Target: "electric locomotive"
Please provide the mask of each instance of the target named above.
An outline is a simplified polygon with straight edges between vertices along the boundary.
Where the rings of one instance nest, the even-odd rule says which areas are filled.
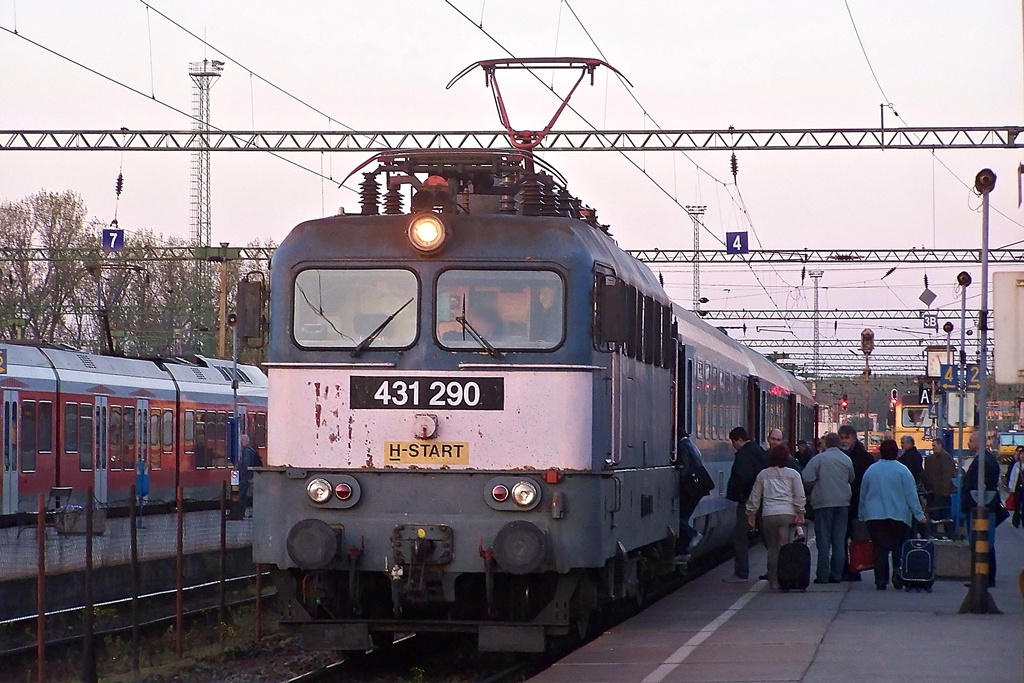
[[[424,630],[475,633],[480,650],[542,651],[549,637],[584,631],[591,616],[621,600],[639,600],[655,578],[675,570],[681,504],[676,460],[677,440],[713,414],[718,445],[725,439],[725,419],[747,424],[756,371],[750,352],[690,315],[678,313],[650,269],[618,248],[593,211],[568,194],[564,179],[526,151],[393,151],[375,157],[376,168],[363,174],[361,213],[303,222],[280,244],[271,266],[268,464],[254,475],[254,561],[275,567],[283,626],[301,632],[307,645],[361,650],[386,641],[392,633]],[[742,411],[697,414],[694,363],[697,351],[684,332],[713,337],[732,355]],[[735,507],[714,494],[697,509],[707,536],[693,549],[704,552],[726,541]],[[702,351],[701,372],[716,359],[716,351]],[[793,378],[758,356],[785,383]]]

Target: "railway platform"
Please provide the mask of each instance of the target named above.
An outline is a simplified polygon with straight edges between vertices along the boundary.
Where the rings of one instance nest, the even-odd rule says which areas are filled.
[[[927,681],[931,683],[970,681],[974,683],[1010,683],[1024,680],[1022,625],[1024,618],[1018,575],[1024,566],[1024,532],[1006,523],[997,528],[998,585],[990,592],[1003,615],[957,614],[966,590],[962,580],[937,580],[932,592],[877,591],[869,571],[861,582],[811,586],[806,592],[769,593],[766,580],[735,584],[722,582],[732,571],[731,561],[706,574],[569,655],[531,680],[536,683],[613,683],[798,681],[803,683]],[[764,572],[765,550],[751,548],[751,573]]]
[[[36,607],[35,589],[38,570],[38,540],[35,526],[0,528],[0,620],[32,614]],[[44,547],[47,582],[47,609],[63,609],[81,604],[86,551],[86,536],[82,533],[64,533],[53,523],[45,527]],[[142,516],[142,527],[137,530],[138,554],[141,586],[144,591],[163,590],[174,586],[177,549],[177,517],[174,513]],[[105,520],[103,534],[93,535],[93,591],[97,601],[123,598],[130,582],[130,521],[126,516]],[[220,547],[220,510],[197,510],[185,513],[183,528],[183,551],[186,585],[200,583],[217,575]],[[229,577],[251,571],[252,519],[227,521],[225,543]]]

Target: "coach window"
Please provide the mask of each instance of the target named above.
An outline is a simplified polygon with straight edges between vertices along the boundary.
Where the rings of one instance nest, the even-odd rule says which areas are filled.
[[[256,448],[266,448],[267,444],[267,415],[264,413],[257,413],[255,417],[255,429],[254,438]]]
[[[80,470],[85,471],[92,470],[93,466],[93,448],[94,444],[93,421],[92,405],[83,403],[79,407],[79,438],[78,442],[79,462]]]
[[[227,435],[227,430],[226,413],[220,411],[217,415],[216,442],[216,467],[221,468],[226,467],[226,455],[227,449],[226,445]]]
[[[299,347],[353,349],[373,336],[366,349],[400,349],[410,347],[417,339],[419,284],[417,276],[411,271],[403,269],[365,269],[361,270],[309,269],[299,273],[295,279],[293,335]]]
[[[108,441],[109,451],[109,470],[121,470],[123,461],[123,429],[122,416],[121,412],[122,408],[118,406],[110,406],[109,411],[108,425],[109,433]]]
[[[53,423],[52,406],[52,402],[46,401],[40,401],[38,404],[38,452],[41,454],[51,454],[53,449],[52,438]]]
[[[66,403],[64,411],[64,452],[70,454],[74,454],[79,452],[79,416],[77,403]]]
[[[21,436],[21,472],[34,472],[36,468],[37,438],[37,414],[35,401],[23,401],[21,408],[22,431]]]
[[[194,432],[194,460],[196,469],[202,469],[207,467],[208,460],[209,456],[207,448],[206,420],[204,411],[196,411],[195,415]]]
[[[125,407],[123,411],[123,451],[124,455],[123,462],[123,469],[129,471],[135,469],[136,451],[136,431],[135,408],[129,407]]]
[[[174,451],[175,428],[174,419],[174,411],[167,409],[163,411],[162,446],[162,453],[171,455]],[[162,455],[157,457],[156,462],[155,469],[159,469],[161,461]]]
[[[184,441],[183,448],[184,452],[189,453],[193,453],[195,444],[195,413],[191,410],[184,411],[183,437]]]
[[[565,305],[563,282],[556,272],[541,270],[448,270],[438,276],[436,288],[435,334],[442,347],[453,349],[482,350],[488,345],[497,349],[522,350],[550,350],[559,346],[564,336]]]
[[[159,461],[161,454],[161,426],[160,411],[157,409],[151,409],[149,417],[149,451],[148,460],[151,470],[160,468],[155,464]]]

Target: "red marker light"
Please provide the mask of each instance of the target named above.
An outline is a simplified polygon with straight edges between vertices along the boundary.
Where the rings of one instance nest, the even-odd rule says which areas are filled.
[[[498,484],[494,487],[491,492],[492,497],[498,502],[504,502],[508,498],[509,494],[509,490],[503,485]]]
[[[345,501],[352,497],[353,490],[350,484],[344,483],[339,483],[335,488],[335,494],[339,499]]]

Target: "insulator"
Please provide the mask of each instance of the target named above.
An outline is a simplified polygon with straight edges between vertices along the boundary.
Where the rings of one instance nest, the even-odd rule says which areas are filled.
[[[360,186],[361,210],[362,215],[379,215],[379,185],[373,172],[363,173],[364,179]]]
[[[385,194],[384,201],[384,213],[387,215],[395,215],[403,213],[403,199],[400,188],[394,187],[388,190]]]
[[[522,215],[542,215],[542,211],[544,204],[544,189],[537,178],[529,178],[522,184]]]
[[[558,189],[550,184],[546,184],[542,187],[543,197],[543,205],[541,208],[541,215],[546,216],[559,216],[558,199]]]
[[[569,199],[570,209],[570,216],[578,219],[582,218],[582,200],[579,199],[570,195]]]
[[[734,178],[734,183],[738,173],[738,164],[736,154],[732,153],[730,162],[731,172]]]
[[[122,194],[123,186],[124,181],[122,173],[119,173],[116,180],[115,185],[115,192],[118,197]]]
[[[559,187],[554,189],[555,211],[555,215],[563,217],[567,217],[571,216],[572,208],[570,201],[571,195],[563,188]]]

